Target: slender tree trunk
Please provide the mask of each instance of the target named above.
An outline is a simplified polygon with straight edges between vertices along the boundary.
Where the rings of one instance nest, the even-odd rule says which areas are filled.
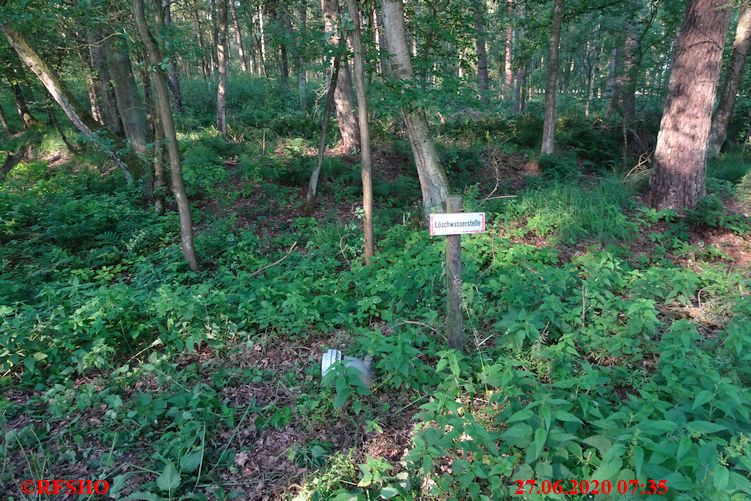
[[[78,50],[81,63],[84,80],[86,86],[90,107],[90,112],[93,119],[101,125],[105,125],[99,103],[98,89],[93,77],[90,53],[89,47],[83,41]],[[85,37],[79,36],[80,39]]]
[[[259,4],[258,10],[259,28],[259,33],[257,36],[257,40],[260,50],[260,60],[261,68],[265,77],[268,78],[268,71],[266,65],[267,58],[265,34],[265,27],[263,9],[263,5]]]
[[[338,50],[331,64],[331,68],[328,80],[328,88],[321,125],[316,166],[311,174],[305,205],[307,214],[312,213],[317,193],[317,185],[324,158],[327,136],[329,119],[334,105],[334,96],[340,68],[341,54],[343,52],[345,39],[342,36]]]
[[[127,163],[104,142],[99,139],[95,133],[100,130],[100,126],[79,106],[72,95],[47,65],[27,42],[21,34],[9,26],[0,23],[0,29],[6,36],[10,44],[16,51],[20,58],[39,79],[53,98],[61,107],[74,126],[90,140],[122,170],[130,183],[134,179],[133,171],[140,175],[140,160],[130,155],[126,157]],[[109,140],[115,144],[116,149],[125,148],[121,140],[107,131],[103,131]]]
[[[621,76],[623,72],[624,55],[623,50],[623,46],[619,46],[611,50],[611,56],[606,91],[606,97],[608,100],[607,114],[611,115],[621,108]]]
[[[216,126],[223,136],[227,136],[226,106],[225,103],[226,94],[227,78],[227,24],[228,19],[227,6],[228,0],[218,0],[218,29],[217,44],[218,82],[216,104]]]
[[[354,70],[355,86],[357,94],[361,161],[361,176],[362,180],[364,217],[363,221],[364,235],[364,256],[366,265],[370,263],[373,253],[373,207],[372,176],[371,172],[372,166],[369,131],[367,99],[366,94],[364,70],[364,52],[361,37],[361,24],[359,14],[355,0],[346,0],[350,16],[354,24],[354,28],[350,35],[354,56]]]
[[[514,0],[507,0],[507,11],[508,15],[507,26],[505,32],[504,57],[504,82],[502,86],[504,90],[503,95],[509,100],[512,94],[513,84],[512,56],[513,45],[513,24],[512,24],[514,4]]]
[[[172,189],[177,203],[180,223],[181,249],[192,271],[197,271],[198,265],[195,255],[193,240],[193,230],[189,202],[184,190],[180,153],[175,131],[166,76],[160,65],[163,59],[160,49],[155,40],[160,38],[159,32],[161,21],[158,14],[155,24],[156,37],[152,36],[146,23],[144,12],[143,0],[132,0],[134,16],[142,42],[146,48],[150,64],[153,68],[158,108],[170,163],[171,173]],[[157,5],[153,4],[154,9],[158,9]]]
[[[29,110],[23,93],[20,86],[16,82],[11,84],[12,89],[18,114],[22,122],[24,129],[28,129],[37,123],[37,121],[33,116]]]
[[[751,4],[747,0],[742,6],[736,30],[732,53],[722,89],[719,98],[719,103],[713,119],[708,150],[709,159],[719,155],[721,148],[725,141],[727,133],[727,129],[735,104],[739,85],[748,53],[751,39]]]
[[[554,0],[552,19],[549,54],[547,64],[547,70],[545,94],[543,139],[541,151],[543,155],[549,155],[554,153],[555,149],[555,125],[557,88],[558,66],[558,57],[560,38],[562,15],[563,17],[563,0]]]
[[[425,216],[432,212],[443,209],[448,195],[448,181],[429,131],[427,120],[424,111],[415,106],[404,106],[402,113],[414,156],[420,182],[423,200],[423,208]],[[406,35],[403,5],[402,0],[383,0],[382,6],[385,31],[393,75],[406,83],[414,85],[414,74],[410,58]]]
[[[705,193],[706,160],[713,105],[721,68],[721,61],[730,12],[726,0],[690,0],[686,12],[682,29],[678,37],[675,59],[672,66],[667,95],[658,135],[650,186],[649,201],[654,208],[680,210],[695,206]]]
[[[191,14],[195,23],[197,39],[201,52],[202,72],[207,89],[210,89],[210,78],[211,74],[210,67],[210,63],[207,57],[207,49],[203,33],[203,25],[202,25],[200,13],[197,6],[192,6],[191,10]]]
[[[305,47],[307,42],[303,39],[299,39],[297,45],[298,65],[297,69],[298,75],[298,82],[299,104],[301,111],[306,111],[307,107],[307,80],[305,62]],[[307,5],[305,0],[301,0],[298,4],[299,28],[300,37],[305,37],[307,30]]]
[[[280,7],[277,9],[281,9],[281,14],[277,13],[279,17],[279,22],[282,28],[284,35],[279,44],[279,53],[280,73],[282,81],[286,86],[289,79],[289,59],[288,55],[289,49],[287,41],[293,37],[292,28],[288,13],[285,8]]]
[[[248,73],[248,64],[243,43],[243,38],[236,6],[235,5],[234,0],[229,0],[229,4],[231,9],[232,21],[233,21],[239,62],[243,73]]]
[[[182,112],[183,108],[180,82],[174,56],[170,55],[169,63],[168,82],[169,87],[172,97],[172,101],[176,111],[178,112]],[[170,38],[172,37],[169,33],[172,29],[172,19],[171,10],[172,0],[161,0],[162,13],[162,17],[164,24],[165,31],[167,31]],[[169,49],[171,44],[165,42],[165,44]]]
[[[334,96],[336,112],[341,139],[341,147],[345,154],[352,154],[359,145],[359,133],[352,100],[352,87],[346,62],[343,57]],[[340,35],[337,28],[338,9],[337,0],[322,0],[322,9],[324,16],[324,25],[326,33],[330,35],[331,42],[334,46],[338,45]]]
[[[484,20],[486,9],[485,0],[474,0],[474,11],[476,38],[477,68],[478,87],[483,98],[483,100],[487,100],[487,92],[489,88],[488,62],[487,53],[485,31],[485,20]]]

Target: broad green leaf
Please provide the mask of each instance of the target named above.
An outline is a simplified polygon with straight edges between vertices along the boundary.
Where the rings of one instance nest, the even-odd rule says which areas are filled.
[[[380,492],[380,496],[385,499],[389,499],[393,498],[399,494],[399,491],[394,487],[390,486],[386,486],[382,488]]]
[[[691,409],[692,411],[708,402],[713,399],[713,394],[707,390],[703,390],[698,392],[695,398]]]
[[[729,477],[729,471],[725,466],[719,465],[713,470],[713,484],[716,490],[721,491],[725,491],[728,485]]]
[[[680,439],[676,456],[676,460],[680,461],[690,449],[693,443],[689,437],[685,436]]]
[[[203,459],[203,451],[197,451],[186,455],[182,457],[180,461],[181,471],[188,473],[194,472],[200,465]]]
[[[529,419],[534,416],[534,412],[531,409],[527,408],[519,411],[515,413],[506,420],[506,423],[513,423],[519,421],[525,421]]]
[[[572,422],[583,423],[580,419],[574,415],[566,411],[560,410],[556,412],[555,416],[557,420],[565,422]]]
[[[511,427],[501,434],[501,438],[513,445],[522,446],[529,442],[532,438],[533,430],[528,424],[521,423]]]
[[[700,434],[707,434],[716,433],[720,431],[727,430],[727,426],[722,425],[714,423],[707,421],[698,420],[687,423],[687,428],[691,433]]]
[[[643,448],[639,447],[634,447],[633,452],[633,457],[635,473],[637,478],[641,478],[642,468],[644,460],[644,452]]]
[[[162,472],[157,479],[157,485],[161,491],[171,491],[177,489],[180,484],[180,475],[172,462],[168,460]]]

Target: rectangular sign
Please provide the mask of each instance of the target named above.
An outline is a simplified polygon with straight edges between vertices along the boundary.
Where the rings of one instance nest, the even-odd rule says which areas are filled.
[[[485,231],[485,213],[436,213],[430,214],[429,221],[430,236],[471,234],[482,233]]]

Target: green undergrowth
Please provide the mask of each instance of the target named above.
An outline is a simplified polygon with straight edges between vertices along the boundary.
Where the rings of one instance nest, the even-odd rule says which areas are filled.
[[[539,181],[511,198],[486,202],[467,195],[466,208],[488,212],[488,232],[463,239],[464,312],[470,349],[464,355],[445,349],[441,333],[444,304],[443,240],[430,238],[408,210],[392,219],[390,209],[376,212],[376,233],[379,251],[369,267],[362,266],[360,222],[355,211],[348,222],[302,217],[284,225],[284,231],[257,234],[205,211],[195,211],[200,230],[195,245],[205,271],[188,272],[176,244],[176,215],[157,216],[116,181],[93,172],[47,171],[41,163],[21,165],[0,189],[0,374],[3,387],[27,391],[30,399],[0,398],[5,437],[0,452],[5,460],[27,457],[20,467],[4,467],[0,482],[10,489],[21,478],[55,478],[66,464],[85,464],[88,474],[109,478],[116,496],[134,495],[132,499],[193,498],[229,499],[243,492],[226,480],[239,474],[243,457],[260,452],[242,435],[251,422],[255,439],[292,429],[306,437],[275,452],[306,473],[289,495],[314,499],[423,498],[504,499],[512,497],[518,479],[668,480],[668,499],[743,499],[751,495],[751,334],[747,276],[724,266],[722,253],[702,252],[689,241],[690,225],[732,226],[739,235],[749,232],[745,219],[728,217],[711,198],[686,218],[638,206],[619,179]],[[408,453],[400,458],[366,457],[354,447],[316,436],[334,420],[364,440],[394,426],[393,415],[403,415]],[[336,370],[321,385],[313,343],[335,344],[331,333],[344,333],[348,354],[373,356],[377,384],[369,390],[344,369]],[[281,166],[304,161],[292,152],[286,160],[240,161],[238,174],[262,182],[272,198],[296,196],[272,173]],[[217,170],[226,152],[209,137],[184,139],[183,149]],[[264,353],[284,344],[300,349],[288,365],[233,362],[244,353]],[[655,248],[640,257],[629,250],[641,228]],[[263,199],[244,214],[253,221],[268,216]],[[332,184],[352,170],[350,165],[333,163]],[[227,178],[218,177],[193,189],[209,194]],[[702,267],[681,267],[674,258],[691,254]],[[242,389],[252,392],[240,401],[226,396]],[[382,196],[398,205],[403,199],[388,190]],[[270,395],[255,390],[282,386]],[[22,415],[32,421],[15,427]]]

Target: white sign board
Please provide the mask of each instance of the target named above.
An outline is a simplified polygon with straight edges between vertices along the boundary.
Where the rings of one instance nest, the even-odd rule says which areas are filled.
[[[436,213],[430,214],[429,221],[430,236],[471,234],[482,233],[485,231],[485,213]]]

